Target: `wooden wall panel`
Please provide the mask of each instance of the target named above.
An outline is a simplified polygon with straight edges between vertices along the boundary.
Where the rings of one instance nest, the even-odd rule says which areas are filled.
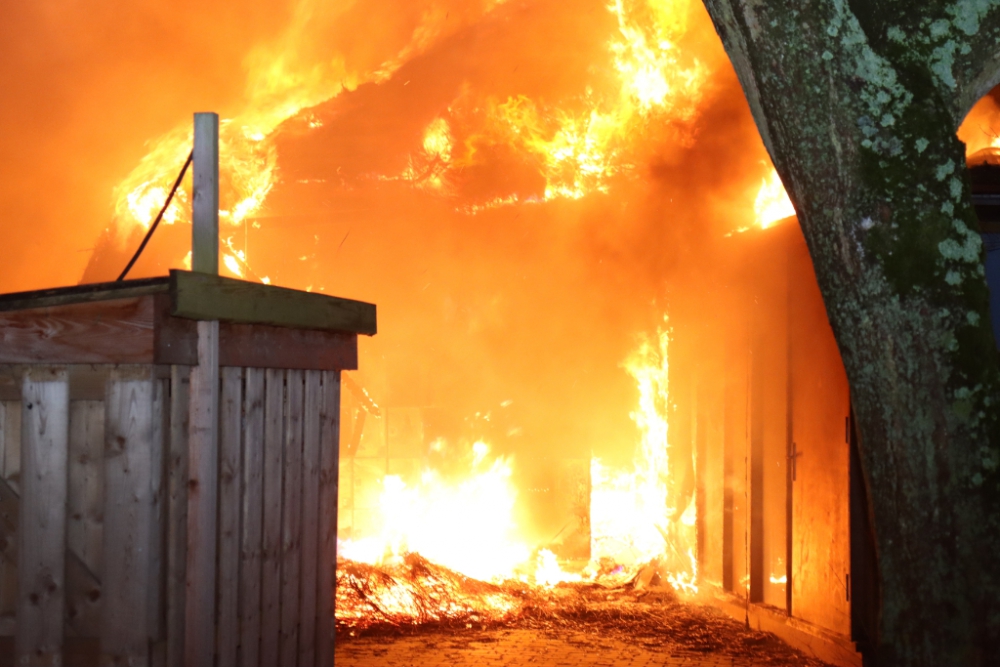
[[[302,482],[302,497],[301,592],[299,618],[300,634],[298,662],[299,666],[314,665],[316,656],[316,626],[318,582],[317,578],[319,535],[319,479],[321,460],[321,415],[324,409],[320,371],[307,371],[305,375]]]
[[[284,473],[282,507],[281,594],[280,665],[289,666],[297,664],[300,599],[300,588],[302,525],[302,474],[304,377],[302,371],[290,370],[286,376],[286,400],[284,450]]]
[[[16,311],[0,312],[0,363],[17,364],[57,363],[94,364],[117,363],[151,363],[153,359],[154,304],[152,297],[135,297],[131,298]]]
[[[244,410],[244,440],[242,466],[243,487],[242,493],[241,560],[239,607],[240,615],[240,637],[239,664],[243,667],[258,667],[259,661],[261,622],[261,582],[263,491],[265,373],[263,369],[247,368],[246,372]]]
[[[103,564],[104,476],[104,429],[105,413],[103,401],[71,401],[70,409],[68,513],[67,544],[69,555],[67,566],[67,631],[78,636],[99,637],[103,591],[100,580]]]
[[[243,371],[239,368],[221,368],[222,385],[219,433],[219,498],[217,598],[217,632],[216,661],[217,667],[235,667],[237,663],[237,650],[239,639],[238,614],[238,603],[240,547],[241,459],[243,404]]]
[[[259,661],[262,667],[278,664],[279,655],[281,560],[282,530],[281,526],[282,512],[281,504],[282,486],[285,388],[285,372],[280,370],[266,370],[265,401],[263,491],[264,504],[263,508],[261,598],[261,639]]]
[[[803,242],[793,257],[792,301],[795,314],[791,324],[793,403],[793,439],[797,452],[793,490],[793,614],[797,617],[846,636],[850,636],[850,604],[847,598],[847,575],[850,571],[850,481],[849,472],[850,452],[845,423],[849,414],[849,391],[846,375],[815,279],[810,259]]]
[[[321,431],[320,442],[321,454],[319,488],[319,528],[318,591],[316,643],[316,665],[323,667],[332,667],[334,650],[334,597],[336,558],[337,510],[339,471],[339,447],[341,375],[339,371],[322,373],[323,395],[323,405],[321,413]]]
[[[61,665],[64,632],[65,594],[66,522],[69,410],[69,384],[67,370],[36,368],[26,373],[22,384],[22,419],[21,444],[23,473],[20,490],[18,596],[16,646],[18,663],[22,665]]]
[[[168,667],[183,667],[184,661],[186,591],[188,448],[190,385],[190,367],[174,365],[171,369],[171,382],[169,432],[169,453],[167,459],[167,487],[166,606],[166,625],[167,633],[166,660]]]
[[[150,575],[150,561],[152,509],[152,477],[154,450],[154,382],[150,366],[116,369],[109,380],[105,405],[105,509],[103,570],[102,575],[103,592],[101,628],[101,659],[108,664],[149,665],[149,620],[148,597],[154,584]]]

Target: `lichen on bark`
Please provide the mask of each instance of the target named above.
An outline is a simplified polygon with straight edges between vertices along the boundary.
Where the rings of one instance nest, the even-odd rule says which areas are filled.
[[[870,489],[883,595],[880,652],[883,663],[906,665],[989,664],[1000,651],[1000,564],[976,558],[1000,549],[1000,363],[989,326],[981,244],[964,167],[964,148],[954,133],[970,105],[1000,79],[1000,3],[981,0],[924,3],[848,0],[704,0],[739,77],[766,146],[794,202],[849,377],[860,433],[863,465]]]

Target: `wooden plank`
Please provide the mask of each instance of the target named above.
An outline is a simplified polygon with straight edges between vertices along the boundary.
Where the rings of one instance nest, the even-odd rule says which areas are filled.
[[[218,322],[199,322],[199,364],[191,370],[188,447],[189,452],[185,637],[185,662],[189,665],[212,665],[214,655],[217,503],[219,414]]]
[[[265,368],[278,368],[304,370],[354,370],[358,367],[357,334],[340,332],[282,328],[276,326],[221,323],[220,328],[220,365]]]
[[[167,523],[167,498],[169,486],[166,480],[167,460],[169,451],[170,383],[169,376],[163,377],[165,369],[153,367],[153,434],[150,451],[150,494],[151,498],[149,555],[150,591],[148,596],[149,638],[152,642],[151,665],[163,665],[165,660],[166,619]]]
[[[321,460],[321,414],[323,410],[323,397],[320,371],[306,371],[305,376],[305,391],[303,417],[302,512],[302,558],[300,612],[299,610],[300,634],[298,664],[304,666],[314,666],[316,655],[316,629],[319,545],[319,476]]]
[[[219,522],[217,602],[218,606],[217,627],[217,667],[236,667],[239,638],[238,613],[238,593],[240,582],[240,558],[241,450],[243,395],[243,370],[239,368],[225,368],[221,370],[222,386],[219,441],[220,445],[219,472]]]
[[[148,598],[151,586],[149,553],[151,541],[152,497],[151,483],[154,428],[154,382],[150,365],[117,368],[109,377],[105,405],[105,432],[104,463],[105,467],[104,546],[102,579],[101,659],[104,664],[149,665]]]
[[[192,230],[192,270],[208,274],[218,274],[219,194],[219,116],[214,113],[194,113],[194,122]],[[218,318],[204,318],[212,321]]]
[[[0,312],[60,306],[70,304],[132,298],[169,292],[169,277],[158,277],[116,282],[95,283],[83,285],[4,294],[0,296]]]
[[[0,625],[7,623],[14,624],[18,604],[17,597],[18,530],[20,506],[19,498],[10,485],[0,477]],[[0,629],[0,635],[8,634]]]
[[[369,335],[377,333],[376,305],[363,302],[194,272],[171,270],[171,294],[174,316],[200,320],[217,319],[223,321],[253,324],[265,324],[283,327],[348,332]]]
[[[261,611],[261,638],[259,660],[261,667],[278,665],[279,649],[280,612],[282,487],[285,375],[285,371],[268,369],[265,376],[265,407],[264,430],[263,503]]]
[[[300,600],[300,587],[302,528],[303,400],[304,388],[303,371],[287,371],[286,408],[285,420],[282,516],[281,614],[280,652],[280,665],[297,665]]]
[[[190,368],[185,366],[172,366],[171,376],[169,453],[167,463],[168,498],[167,519],[166,615],[167,631],[166,661],[169,667],[182,667],[184,663],[186,592],[188,446],[190,387]]]
[[[3,406],[5,413],[4,427],[5,441],[12,444],[6,448],[4,465],[4,478],[17,493],[20,489],[21,467],[21,424],[22,406],[21,401],[4,401]]]
[[[238,662],[242,667],[258,667],[260,642],[262,518],[263,506],[264,405],[265,397],[265,370],[249,367],[246,371],[244,409],[244,440],[242,466],[243,486],[242,492],[241,581],[239,598],[240,620],[240,658]]]
[[[16,638],[17,661],[22,665],[61,665],[64,633],[65,588],[67,467],[68,463],[69,388],[66,369],[38,369],[28,370],[23,381],[21,448],[23,470],[18,534],[19,540],[18,604]]]
[[[0,312],[0,363],[9,364],[69,363],[76,364],[118,364],[151,363],[153,358],[154,303],[152,297],[133,297],[131,298],[16,311]]]
[[[70,401],[68,514],[67,543],[69,552],[74,556],[67,561],[67,619],[71,632],[78,636],[99,636],[103,592],[99,577],[103,567],[104,477],[104,429],[105,411],[103,401]],[[80,567],[72,568],[75,559],[79,559]]]
[[[71,401],[70,408],[68,514],[68,546],[93,573],[102,572],[104,500],[104,427],[105,413],[103,401]]]
[[[322,400],[320,441],[321,455],[319,485],[319,553],[317,567],[318,572],[316,650],[316,666],[332,667],[334,663],[334,605],[337,525],[337,510],[339,471],[340,385],[341,374],[337,371],[322,372],[323,396]]]

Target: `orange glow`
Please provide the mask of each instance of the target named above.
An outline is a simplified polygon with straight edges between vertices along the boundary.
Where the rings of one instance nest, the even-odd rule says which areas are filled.
[[[757,218],[758,225],[764,230],[783,220],[796,215],[795,209],[785,190],[776,170],[772,170],[771,174],[763,179],[755,201],[754,208]]]

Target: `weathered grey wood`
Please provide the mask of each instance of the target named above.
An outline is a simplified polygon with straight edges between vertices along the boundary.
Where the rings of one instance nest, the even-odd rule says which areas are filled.
[[[65,363],[86,364],[151,363],[153,359],[154,303],[152,297],[134,297],[125,299],[66,305],[61,307],[0,312],[0,363],[9,364]]]
[[[282,511],[281,621],[280,648],[280,665],[297,665],[299,629],[302,524],[303,402],[304,394],[304,377],[302,371],[288,371],[286,375],[287,388],[284,445],[284,473]]]
[[[68,514],[67,545],[71,557],[67,559],[66,612],[68,626],[67,631],[79,636],[99,636],[103,592],[100,582],[100,574],[103,568],[104,474],[104,425],[105,413],[103,401],[70,401]],[[69,388],[72,396],[72,377]],[[78,558],[79,566],[73,567]]]
[[[66,551],[66,511],[68,448],[69,386],[67,370],[37,368],[26,372],[22,387],[22,418],[21,445],[23,470],[18,535],[19,539],[18,600],[16,639],[17,661],[22,665],[61,665],[64,631],[65,594],[64,579]]]
[[[186,590],[188,447],[190,386],[190,368],[186,366],[172,366],[171,371],[170,425],[167,479],[168,483],[166,601],[167,642],[166,658],[168,667],[182,667],[184,663]]]
[[[201,273],[171,270],[171,294],[174,316],[196,319],[218,319],[224,321],[263,324],[294,328],[350,332],[372,336],[377,332],[376,308],[374,304],[239,280]]]
[[[6,481],[0,478],[0,623],[9,624],[13,627],[17,609],[18,543],[18,532],[20,501],[13,489]],[[0,631],[0,635],[13,634]]]
[[[5,439],[10,445],[6,447],[4,466],[4,477],[14,490],[19,492],[21,473],[21,416],[22,408],[21,401],[6,401],[1,405],[5,413],[4,427]]]
[[[189,665],[212,665],[214,652],[216,552],[219,411],[218,322],[198,322],[199,344],[199,365],[191,369],[188,448],[189,453],[188,512],[185,632],[185,662]]]
[[[71,401],[70,406],[68,514],[68,548],[79,556],[88,569],[95,573],[102,572],[104,501],[104,427],[105,413],[103,401]]]
[[[130,298],[169,293],[169,277],[160,277],[114,282],[100,283],[5,294],[0,296],[0,312],[53,307],[69,304]]]
[[[281,561],[282,532],[281,528],[282,510],[281,506],[282,490],[285,378],[285,371],[268,369],[266,373],[264,438],[263,497],[262,563],[261,638],[259,660],[261,666],[278,665],[279,653]]]
[[[339,371],[322,372],[323,396],[322,401],[320,442],[321,454],[319,489],[319,535],[317,623],[316,638],[316,666],[333,667],[334,635],[334,602],[336,555],[338,485],[339,479],[340,380],[341,375]]]
[[[192,270],[213,275],[218,273],[219,195],[219,119],[216,113],[195,113],[194,118],[192,232]]]
[[[219,434],[220,449],[219,468],[219,513],[217,603],[217,667],[235,667],[237,663],[237,649],[239,641],[238,610],[238,593],[240,582],[240,530],[241,476],[240,472],[243,398],[243,371],[239,368],[222,368],[221,372],[222,386]]]
[[[151,366],[118,367],[108,381],[105,405],[105,444],[104,448],[105,484],[104,548],[102,577],[103,591],[101,633],[101,660],[104,665],[147,665],[149,661],[148,597],[153,584],[150,577],[150,559],[152,504],[151,474],[154,445],[154,383]]]
[[[321,460],[321,415],[323,411],[323,397],[320,371],[306,371],[303,419],[302,509],[302,549],[301,592],[299,618],[300,626],[299,656],[298,665],[315,665],[316,651],[316,632],[319,544],[319,476]]]
[[[242,493],[241,564],[239,595],[240,625],[240,639],[239,664],[243,667],[258,667],[261,630],[261,566],[262,534],[265,370],[256,368],[247,368],[245,375],[244,421],[244,439],[242,465],[243,488]]]
[[[153,434],[150,452],[150,494],[151,498],[149,564],[151,585],[148,597],[149,637],[153,643],[151,647],[151,664],[158,667],[165,664],[166,610],[167,532],[169,485],[166,480],[167,460],[169,452],[170,385],[169,370],[162,367],[154,367],[153,392]]]
[[[332,331],[302,330],[263,325],[220,323],[220,365],[265,368],[277,368],[307,370],[353,370],[358,368],[357,334]]]

